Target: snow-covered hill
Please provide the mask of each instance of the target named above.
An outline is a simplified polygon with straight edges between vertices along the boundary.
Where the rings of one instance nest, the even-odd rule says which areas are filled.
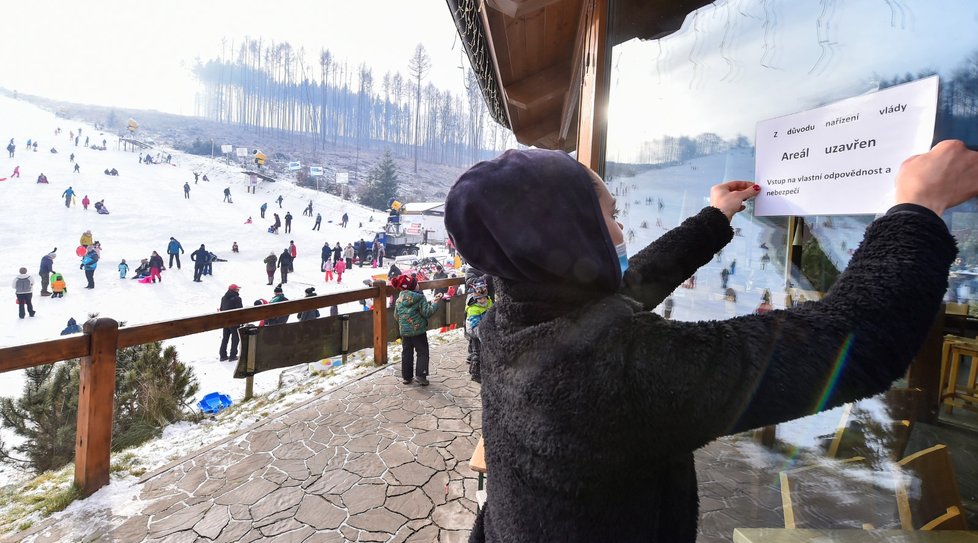
[[[320,253],[324,243],[344,245],[362,239],[370,240],[386,219],[386,214],[322,193],[295,186],[290,180],[259,184],[255,195],[246,193],[247,176],[218,160],[183,154],[170,149],[152,149],[152,154],[172,155],[172,164],[140,164],[137,153],[122,151],[114,134],[96,132],[93,126],[65,120],[22,101],[0,96],[0,138],[4,148],[12,137],[17,147],[13,159],[0,152],[0,201],[4,204],[0,219],[0,289],[6,289],[8,310],[0,312],[0,345],[9,346],[58,337],[70,317],[82,324],[92,312],[133,325],[213,312],[230,284],[240,285],[244,304],[273,297],[262,260],[271,252],[278,255],[294,240],[298,250],[295,268],[283,290],[290,299],[301,298],[309,285],[322,295],[363,286],[362,281],[379,270],[355,268],[345,273],[342,284],[324,283],[320,268]],[[167,343],[175,346],[181,359],[193,367],[201,384],[200,395],[219,390],[236,398],[243,397],[244,381],[232,379],[234,362],[219,362],[220,330],[179,338]],[[182,268],[164,270],[162,284],[143,284],[128,278],[139,261],[156,251],[165,257],[170,235],[183,243]],[[89,229],[104,248],[95,275],[96,288],[89,291],[75,250],[82,232]],[[39,259],[56,247],[55,270],[64,274],[69,292],[62,300],[40,296]],[[35,275],[35,318],[18,319],[12,282],[21,266]],[[195,284],[190,254],[202,244],[228,262],[214,263],[212,275]],[[22,390],[22,372],[0,373],[0,396],[18,396]],[[293,216],[292,233],[275,235],[266,231],[274,212],[283,217],[290,210]],[[279,372],[267,372],[255,378],[256,394],[276,388]],[[98,215],[93,208],[82,209],[81,200],[86,194],[93,203],[103,199],[110,215]],[[321,231],[312,231],[314,219],[301,214],[310,201],[323,218]],[[67,209],[61,195],[70,185],[77,194],[76,204]],[[92,145],[106,139],[108,150],[102,151],[83,147],[86,136]],[[128,277],[121,280],[117,268],[123,258],[131,267]],[[210,182],[194,182],[193,171],[206,172]],[[37,152],[26,150],[27,139],[39,142]],[[230,188],[233,203],[223,203],[223,189]],[[348,229],[338,226],[343,213],[350,215]],[[357,303],[340,307],[341,312],[361,310]],[[118,168],[119,177],[103,175],[104,169]],[[77,148],[69,138],[71,131],[81,135]],[[50,184],[35,183],[40,173],[46,174]],[[260,217],[259,206],[269,203],[265,220]],[[190,199],[184,198],[183,183],[190,182]],[[72,152],[81,172],[73,173]],[[281,209],[275,201],[280,194],[285,199]],[[20,178],[9,176],[19,166]],[[241,253],[230,252],[235,241]]]

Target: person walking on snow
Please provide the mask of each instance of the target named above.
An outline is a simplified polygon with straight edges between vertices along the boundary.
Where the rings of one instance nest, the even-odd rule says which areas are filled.
[[[122,259],[118,267],[120,279],[125,279],[129,269],[129,267],[125,259]]]
[[[73,173],[80,173],[80,167],[79,163],[75,163],[73,171],[75,172]]]
[[[334,265],[334,270],[336,274],[337,279],[337,283],[342,283],[342,276],[345,270],[347,269],[345,261],[339,258]]]
[[[88,284],[86,285],[85,289],[95,289],[94,273],[97,268],[97,264],[99,259],[99,253],[95,250],[94,245],[90,245],[81,263],[80,268],[84,270]]]
[[[234,361],[238,359],[238,353],[239,337],[237,331],[237,326],[223,327],[222,334],[222,339],[219,351],[221,361]],[[243,307],[242,301],[239,294],[240,287],[235,284],[231,284],[227,291],[221,299],[219,311],[225,311],[239,309]],[[231,340],[230,357],[227,348],[229,339]]]
[[[156,284],[157,280],[162,283],[161,271],[165,270],[163,259],[156,251],[153,251],[151,257],[149,258],[150,274],[151,282]]]
[[[277,258],[273,252],[270,252],[268,256],[264,260],[266,267],[266,271],[268,279],[268,285],[273,285],[274,274],[277,267]]]
[[[19,318],[24,320],[25,316],[25,308],[30,317],[35,317],[35,311],[32,304],[32,292],[34,284],[33,279],[27,272],[27,268],[21,267],[18,274],[13,281],[13,287],[15,291],[18,306]]]
[[[288,274],[291,270],[293,260],[287,247],[278,258],[279,260],[279,266],[281,278],[281,283],[283,284],[287,283]]]
[[[16,166],[15,167],[12,174],[11,173],[11,178],[15,177],[19,178],[20,176],[20,171],[19,166],[20,165]]]
[[[85,195],[82,200],[83,209],[86,211],[90,203],[90,200],[87,195]]]
[[[341,259],[342,249],[338,241],[332,250],[333,254],[333,261],[334,267],[337,262]]]
[[[323,263],[322,271],[324,272],[324,279],[327,283],[333,279],[333,265],[331,260],[327,256]]]
[[[176,260],[177,268],[181,269],[180,254],[185,252],[180,242],[171,236],[168,243],[167,249],[167,253],[169,256],[169,266],[172,270],[174,259]]]
[[[185,182],[183,189],[185,197],[185,199],[189,199],[190,187],[189,182]]]
[[[226,187],[223,192],[224,196],[224,200],[223,201],[228,203],[232,203],[230,189],[229,187]]]
[[[261,218],[265,218],[265,213],[267,209],[267,201],[260,206]]]
[[[74,162],[75,155],[73,154],[75,153],[71,153],[69,156],[69,160],[70,162]]]
[[[320,213],[317,212],[315,222],[313,227],[312,230],[319,231],[320,229],[322,217]]]
[[[287,212],[284,218],[285,220],[285,228],[284,232],[286,233],[290,233],[291,231],[291,224],[293,216],[292,216],[290,212],[291,211]]]
[[[51,252],[42,257],[39,268],[39,274],[41,278],[41,296],[50,296],[51,294],[48,289],[50,274],[53,273],[53,263],[56,253],[57,248],[54,248]]]
[[[344,228],[346,228],[348,223],[348,219],[349,219],[348,215],[345,211],[342,216],[342,220],[341,225]]]
[[[352,269],[353,265],[353,259],[355,255],[355,252],[352,244],[348,243],[346,247],[343,250],[343,258],[345,259],[346,269]]]
[[[195,180],[195,184],[197,184],[199,180],[199,176],[200,176],[199,172],[194,171],[193,173]]]
[[[70,185],[63,193],[62,195],[65,199],[65,206],[66,208],[70,207],[72,199],[75,193]]]
[[[324,244],[321,250],[321,271],[325,271],[325,267],[326,263],[330,261],[332,250],[329,245],[328,242],[324,242]]]
[[[276,201],[279,205],[280,209],[282,208],[282,204],[284,200],[283,196],[281,195],[280,194]]]
[[[195,251],[191,254],[191,258],[194,262],[194,282],[202,282],[201,277],[203,273],[205,265],[206,265],[209,259],[209,255],[204,244],[201,244],[199,249]]]
[[[293,240],[290,240],[289,253],[293,261],[297,255],[297,249],[295,244]],[[294,272],[294,261],[290,266],[289,272]]]

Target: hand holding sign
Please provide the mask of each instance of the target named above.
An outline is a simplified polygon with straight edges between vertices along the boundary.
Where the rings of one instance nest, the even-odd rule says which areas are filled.
[[[896,179],[896,203],[912,203],[926,207],[940,215],[948,208],[959,204],[978,195],[978,153],[971,151],[960,140],[947,140],[939,143],[929,152],[911,157],[902,163]]]
[[[730,181],[712,187],[710,193],[710,205],[718,209],[731,221],[736,213],[745,209],[743,202],[756,196],[760,190],[760,186],[748,181]]]

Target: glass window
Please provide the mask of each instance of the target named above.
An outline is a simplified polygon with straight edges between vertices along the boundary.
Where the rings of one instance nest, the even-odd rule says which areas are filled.
[[[606,175],[611,191],[617,195],[630,253],[634,253],[705,206],[710,186],[731,179],[754,179],[754,126],[760,121],[797,112],[935,74],[941,77],[936,140],[955,138],[978,144],[978,3],[970,0],[869,0],[802,2],[767,0],[719,1],[688,15],[679,31],[657,40],[632,39],[613,48]],[[804,216],[803,225],[789,241],[787,218],[755,217],[750,206],[733,220],[734,240],[655,310],[668,318],[687,321],[727,318],[818,297],[831,286],[861,240],[873,216]],[[905,420],[893,403],[879,399],[844,410],[839,409],[779,427],[775,446],[753,454],[740,449],[760,475],[752,482],[778,488],[777,475],[825,457],[839,426],[862,429],[863,440],[892,450],[895,428]],[[978,205],[972,201],[947,212],[945,219],[959,242],[960,260],[953,269],[946,301],[960,303],[955,310],[978,316]],[[782,510],[773,515],[741,519],[739,526],[782,526]],[[906,453],[930,444],[922,436],[931,430],[914,427]],[[877,458],[863,465],[872,473],[893,465]],[[786,262],[788,241],[802,248],[794,263]],[[978,508],[965,497],[965,507],[973,519]],[[888,514],[876,527],[900,522]],[[963,439],[968,448],[975,449],[974,433]],[[958,479],[961,488],[975,488],[976,482]],[[947,439],[936,430],[934,440]],[[969,337],[967,323],[958,323]],[[699,455],[716,454],[709,447]],[[978,427],[972,420],[955,421]]]

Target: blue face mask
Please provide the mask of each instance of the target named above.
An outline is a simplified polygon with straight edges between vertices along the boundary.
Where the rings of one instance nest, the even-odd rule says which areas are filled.
[[[628,267],[628,260],[626,248],[626,243],[622,242],[621,244],[615,246],[616,252],[618,256],[622,275],[623,276]]]

